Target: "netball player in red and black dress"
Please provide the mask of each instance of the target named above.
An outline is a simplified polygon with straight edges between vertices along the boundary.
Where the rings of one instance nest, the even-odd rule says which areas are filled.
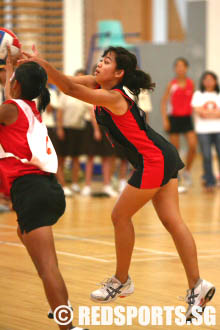
[[[49,141],[46,128],[42,121],[40,111],[46,108],[49,103],[50,99],[49,91],[46,87],[47,81],[47,75],[45,71],[39,64],[32,62],[20,65],[12,76],[13,66],[10,54],[7,60],[6,70],[7,78],[6,82],[7,90],[7,95],[11,97],[0,106],[0,169],[3,171],[9,185],[13,208],[17,214],[18,228],[18,235],[25,246],[35,266],[42,281],[48,301],[52,310],[59,306],[68,304],[68,294],[67,289],[59,269],[52,231],[52,225],[56,223],[65,210],[65,200],[62,187],[58,183],[55,176],[50,169],[56,169],[57,158],[52,143],[48,149]],[[74,329],[71,322],[67,325],[59,326],[60,329]],[[39,97],[39,112],[33,99]]]
[[[134,228],[132,222],[133,215],[148,202],[152,200],[155,209],[162,223],[172,236],[186,272],[189,288],[186,299],[189,306],[186,317],[190,318],[193,305],[203,305],[207,301],[211,299],[215,291],[214,285],[200,278],[197,260],[196,247],[192,236],[182,219],[179,209],[178,194],[178,184],[177,175],[179,170],[184,166],[174,146],[153,130],[146,122],[144,114],[137,106],[125,93],[122,86],[126,86],[134,95],[139,95],[140,88],[149,89],[153,87],[150,76],[136,68],[137,64],[136,57],[122,47],[111,47],[104,52],[103,57],[97,67],[95,77],[91,76],[75,78],[64,75],[36,54],[32,55],[26,54],[29,60],[38,62],[45,68],[51,80],[65,93],[81,100],[96,105],[95,113],[98,124],[104,128],[108,137],[117,148],[122,149],[128,159],[134,167],[134,172],[116,204],[112,213],[112,220],[114,225],[117,262],[116,274],[110,279],[104,283],[102,287],[91,294],[92,300],[102,303],[111,302],[118,297],[127,296],[133,293],[134,285],[128,274],[135,239]]]

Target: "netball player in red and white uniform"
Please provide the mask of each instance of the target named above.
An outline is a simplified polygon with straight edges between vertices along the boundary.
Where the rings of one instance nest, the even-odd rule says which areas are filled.
[[[185,170],[183,173],[183,177],[186,184],[190,186],[192,182],[190,171],[196,152],[196,147],[197,143],[196,136],[194,130],[192,116],[192,110],[191,101],[194,90],[194,84],[192,80],[187,77],[187,72],[189,64],[186,59],[182,58],[175,59],[174,67],[176,76],[168,85],[162,99],[161,108],[162,112],[164,129],[169,133],[171,142],[178,150],[180,142],[180,135],[183,134],[186,139],[188,146],[188,151]]]
[[[4,175],[4,172],[0,170],[0,211],[9,211],[10,209],[10,201],[9,203],[10,197],[9,199],[10,194],[9,190],[9,186],[6,179]],[[0,58],[0,105],[5,101],[5,97],[4,88],[6,80],[6,72],[5,68],[6,64],[6,60],[1,60]]]
[[[103,58],[99,63],[96,70],[96,76],[70,77],[64,75],[36,54],[32,55],[26,53],[27,61],[35,61],[41,64],[46,70],[51,80],[65,93],[88,103],[96,105],[95,113],[98,124],[103,127],[108,137],[116,147],[122,150],[134,167],[134,171],[125,188],[118,200],[112,213],[112,219],[114,224],[117,262],[116,274],[104,283],[102,287],[91,294],[92,300],[101,303],[111,302],[118,297],[128,296],[134,292],[134,285],[128,274],[135,239],[134,228],[132,222],[132,216],[148,202],[152,200],[155,209],[162,223],[172,236],[186,272],[189,288],[186,299],[189,306],[186,317],[190,318],[193,305],[203,305],[212,298],[215,289],[212,284],[200,278],[198,267],[196,247],[192,236],[182,219],[179,209],[177,175],[183,164],[174,146],[153,130],[146,122],[144,112],[138,108],[136,104],[123,90],[124,85],[137,97],[141,89],[153,89],[150,76],[142,71],[136,69],[137,65],[136,57],[125,49],[120,47],[111,47],[103,53]]]
[[[68,295],[66,287],[58,266],[51,225],[55,224],[64,212],[65,208],[65,200],[62,187],[58,184],[54,174],[57,169],[57,158],[53,146],[48,137],[46,127],[42,122],[41,115],[32,99],[39,98],[39,110],[42,111],[49,104],[50,96],[46,87],[47,79],[47,75],[44,69],[38,64],[34,62],[26,63],[19,66],[12,75],[13,69],[11,57],[9,55],[6,66],[7,76],[7,88],[10,88],[10,95],[12,99],[6,101],[0,108],[0,168],[4,173],[7,178],[9,184],[13,207],[17,215],[18,227],[18,235],[25,246],[35,266],[42,281],[48,301],[52,310],[59,306],[68,304]],[[60,329],[72,329],[72,323],[64,326],[59,326]],[[9,76],[13,76],[9,84]]]

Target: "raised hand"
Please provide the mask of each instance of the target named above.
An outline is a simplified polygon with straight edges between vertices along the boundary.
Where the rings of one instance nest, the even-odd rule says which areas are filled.
[[[7,54],[6,65],[5,70],[6,68],[6,77],[7,75],[8,79],[10,79],[14,71],[14,65],[16,64],[17,60],[15,62],[15,60],[12,55],[11,52],[10,46],[8,44],[7,46]]]
[[[30,53],[24,52],[23,50],[22,55],[23,58],[18,61],[18,63],[19,65],[24,63],[31,62],[35,62],[41,65],[41,66],[45,66],[43,65],[47,62],[42,58],[41,58],[39,54],[35,45],[32,45],[32,54]]]

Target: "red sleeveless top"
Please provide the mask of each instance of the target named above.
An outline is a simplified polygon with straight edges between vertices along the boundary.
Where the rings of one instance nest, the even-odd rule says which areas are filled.
[[[179,85],[176,79],[171,80],[170,100],[168,108],[168,113],[169,115],[178,117],[183,116],[190,116],[192,113],[192,109],[191,102],[194,90],[194,85],[192,80],[188,78],[187,77],[186,84],[184,87],[179,86]]]
[[[31,150],[30,150],[27,139],[27,133],[29,126],[28,120],[23,111],[13,100],[7,100],[4,104],[12,103],[16,105],[18,109],[18,117],[16,121],[12,124],[7,126],[0,124],[0,143],[3,148],[5,152],[11,153],[18,157],[22,159],[24,158],[30,160],[32,156]],[[14,157],[7,158],[0,158],[0,170],[3,174],[9,190],[12,184],[15,179],[21,176],[29,174],[37,174],[46,175],[50,174],[41,170],[36,166],[30,164],[26,164],[22,162]],[[39,121],[42,121],[39,111],[37,109],[34,101],[24,100],[31,108],[33,112],[37,117]]]

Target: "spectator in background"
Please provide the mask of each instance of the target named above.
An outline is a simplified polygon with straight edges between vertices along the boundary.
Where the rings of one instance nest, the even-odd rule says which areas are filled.
[[[203,177],[206,190],[212,192],[217,181],[215,176],[213,172],[212,163],[212,145],[216,145],[215,146],[217,152],[219,167],[220,169],[220,92],[217,74],[213,73],[215,72],[205,71],[201,77],[200,84],[200,90],[196,91],[193,96],[192,103],[191,103],[194,109],[195,119],[195,128],[198,138],[203,158],[203,165],[204,175]]]
[[[113,189],[111,185],[112,169],[112,163],[114,154],[114,150],[110,142],[107,138],[103,131],[101,131],[96,121],[94,113],[94,108],[92,105],[88,105],[88,110],[85,115],[86,127],[85,131],[84,148],[84,152],[87,156],[85,176],[85,185],[81,193],[84,196],[90,196],[92,192],[91,186],[92,182],[93,173],[94,165],[94,160],[95,156],[101,157],[102,166],[103,184],[103,193],[111,197],[117,197],[118,193]],[[93,65],[92,74],[96,71],[97,65]]]
[[[138,98],[131,94],[128,88],[124,87],[123,89],[130,98],[134,100],[141,109],[145,111],[146,115],[147,122],[149,122],[149,114],[152,110],[152,105],[149,93],[147,90],[141,90],[140,94],[139,94]],[[120,159],[119,172],[119,184],[118,188],[119,192],[122,192],[125,187],[127,183],[126,177],[127,177],[128,166],[128,162],[123,154],[118,152],[117,154],[116,152],[116,157]]]
[[[94,160],[95,156],[100,156],[102,161],[103,183],[103,193],[111,197],[115,197],[119,194],[112,188],[111,184],[112,166],[112,159],[114,154],[114,150],[110,143],[107,139],[104,133],[100,129],[96,121],[94,113],[94,107],[90,105],[89,112],[85,115],[86,125],[84,147],[85,154],[87,155],[86,167],[85,178],[85,185],[82,191],[82,196],[88,196],[92,194],[91,185],[92,181],[94,164]]]
[[[63,187],[65,196],[72,196],[73,192],[80,193],[80,188],[78,184],[79,171],[80,167],[79,156],[83,154],[83,145],[85,125],[85,120],[84,118],[88,108],[88,104],[79,100],[69,96],[61,93],[59,97],[59,108],[57,114],[57,133],[58,139],[57,143],[58,165],[58,170],[57,174],[58,180]],[[71,157],[73,162],[72,165],[72,184],[70,188],[66,185],[64,174],[64,161],[67,156]],[[75,76],[80,76],[85,75],[85,71],[82,69],[76,71]]]
[[[162,116],[163,120],[163,124],[165,131],[169,133],[171,142],[178,150],[180,146],[180,135],[183,134],[186,139],[188,146],[188,150],[185,169],[183,172],[183,177],[185,184],[189,186],[192,184],[192,180],[190,172],[194,158],[195,158],[197,142],[196,135],[194,131],[192,115],[192,110],[191,101],[194,90],[194,85],[193,81],[189,78],[187,76],[188,67],[189,65],[186,59],[182,58],[177,58],[174,63],[175,77],[168,85],[162,99],[161,106]],[[182,192],[182,187],[179,187],[179,192]]]
[[[50,103],[47,107],[45,111],[42,113],[42,117],[43,121],[47,127],[48,133],[49,136],[52,142],[55,149],[56,151],[57,147],[57,143],[56,126],[56,112],[58,109],[58,93],[56,89],[56,86],[49,84],[48,87],[48,89],[50,93]]]

